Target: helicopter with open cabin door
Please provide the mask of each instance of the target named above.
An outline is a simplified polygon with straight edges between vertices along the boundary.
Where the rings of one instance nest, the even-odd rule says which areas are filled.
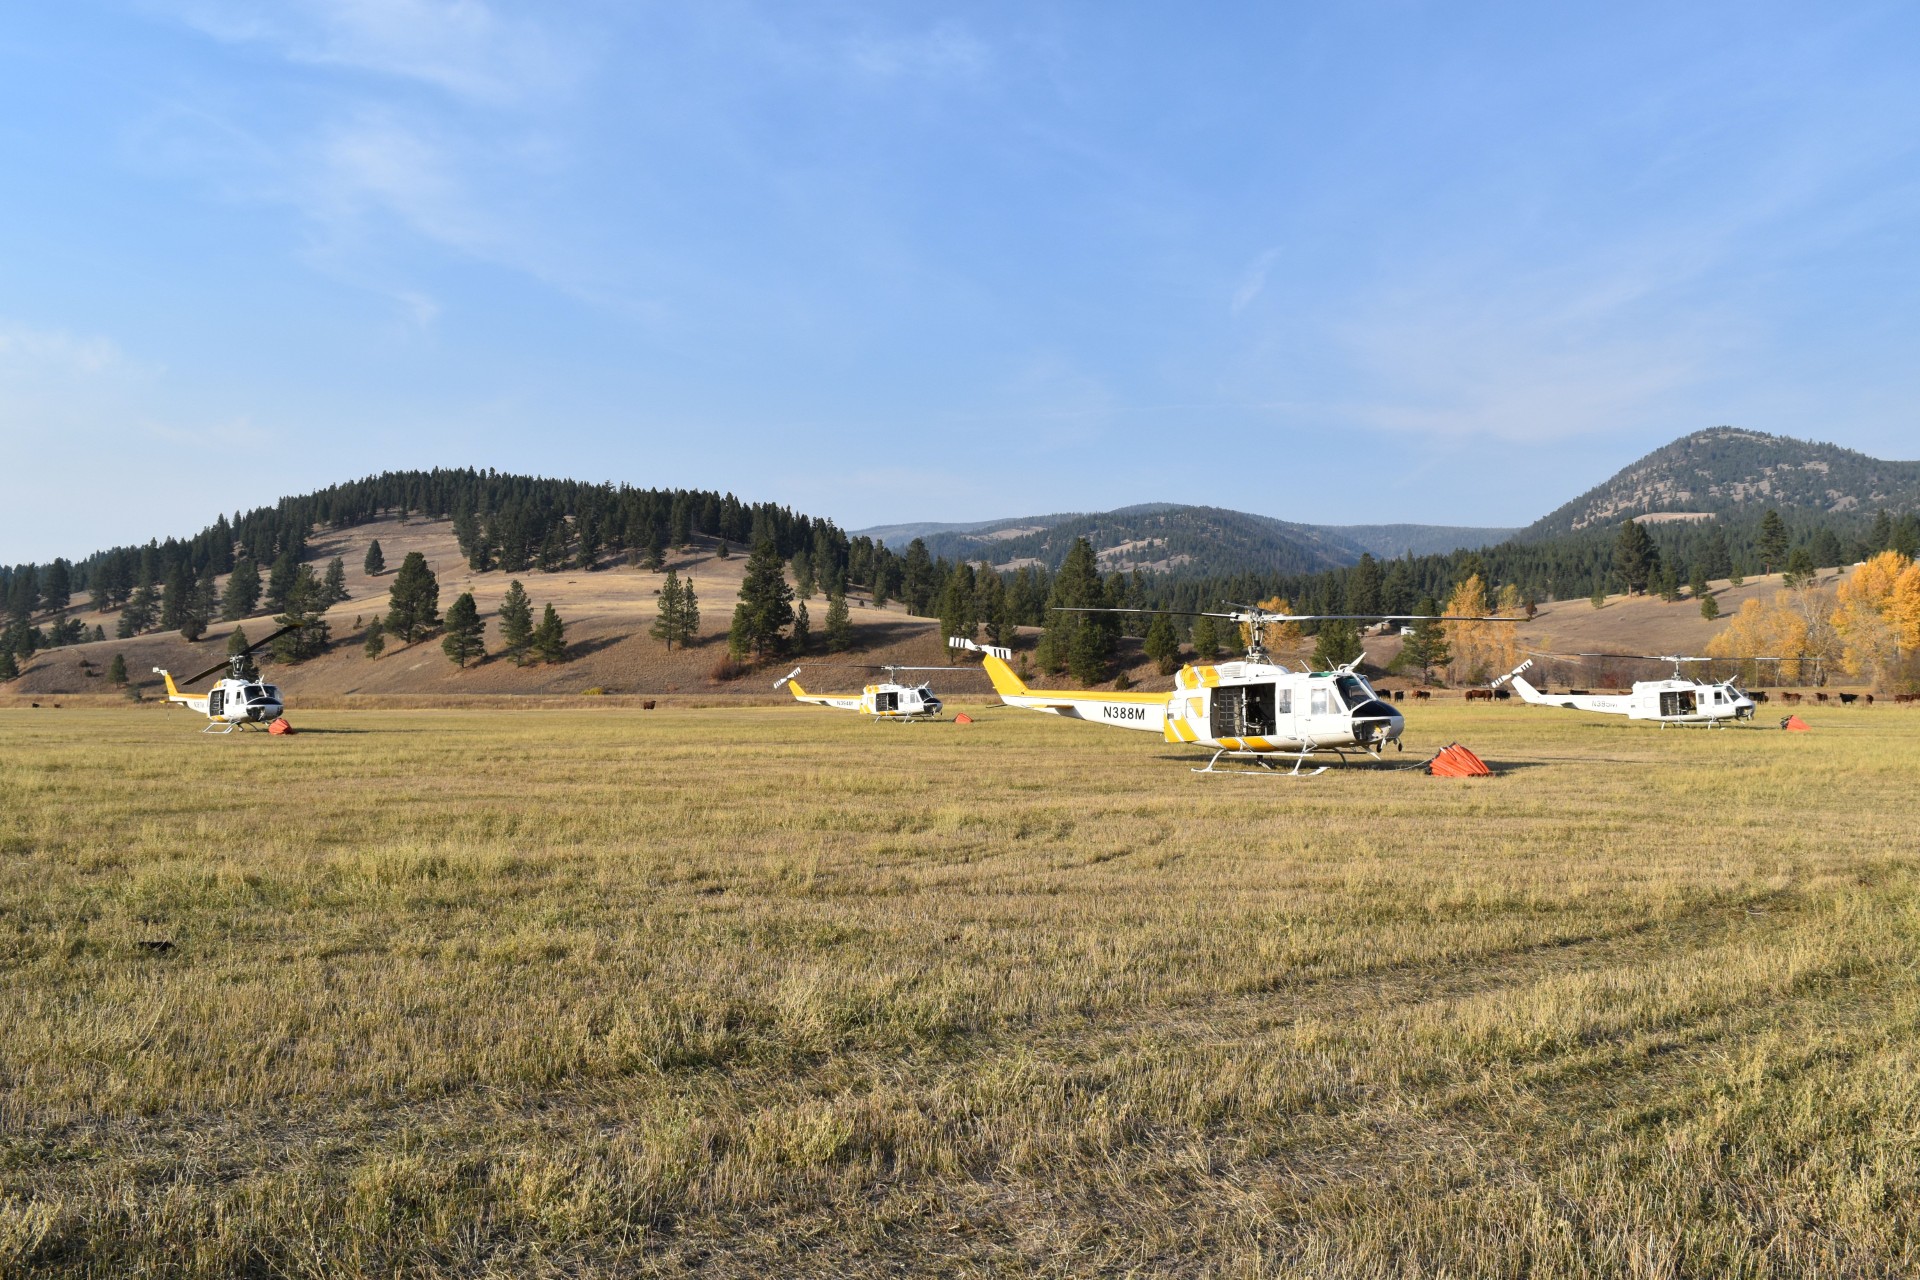
[[[1756,708],[1753,698],[1729,680],[1714,682],[1685,679],[1680,672],[1684,664],[1729,660],[1682,655],[1644,655],[1601,653],[1535,654],[1491,683],[1495,687],[1510,682],[1523,701],[1531,705],[1624,716],[1631,720],[1678,726],[1724,727],[1731,722],[1752,721]],[[1673,663],[1674,671],[1669,678],[1634,682],[1627,694],[1553,693],[1540,691],[1522,675],[1535,665],[1535,657],[1575,660],[1647,660]]]
[[[888,674],[888,680],[866,685],[859,694],[818,694],[805,691],[796,678],[805,667],[799,666],[775,683],[775,690],[787,687],[796,701],[863,713],[879,721],[920,721],[937,719],[943,711],[943,701],[931,690],[929,681],[911,686],[900,683],[894,678],[898,672],[952,670],[948,668],[884,665],[876,668]]]
[[[168,702],[180,704],[208,718],[202,732],[227,734],[250,727],[264,728],[282,717],[286,706],[279,686],[261,680],[252,660],[251,653],[297,627],[289,625],[202,671],[177,683],[163,667],[151,669],[165,680]],[[181,687],[190,686],[225,668],[230,673],[203,695],[181,693]]]
[[[1160,734],[1163,741],[1213,750],[1210,760],[1194,772],[1270,772],[1278,761],[1293,760],[1292,777],[1316,757],[1358,754],[1377,759],[1389,745],[1400,750],[1405,717],[1358,673],[1359,658],[1330,671],[1296,671],[1271,656],[1265,647],[1266,627],[1301,622],[1522,621],[1516,618],[1409,615],[1302,615],[1238,606],[1231,611],[1191,613],[1143,609],[1074,609],[1061,611],[1215,617],[1238,623],[1249,635],[1245,659],[1181,667],[1171,694],[1030,689],[1009,666],[1010,650],[950,637],[950,646],[981,653],[983,665],[1003,703],[1069,718]],[[1250,761],[1257,769],[1221,769],[1222,759]],[[1322,764],[1304,776],[1315,776],[1329,767]]]

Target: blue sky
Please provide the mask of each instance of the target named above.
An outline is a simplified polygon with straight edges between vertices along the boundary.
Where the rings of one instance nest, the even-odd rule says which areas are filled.
[[[712,486],[834,517],[848,527],[1186,500],[1322,522],[1525,523],[1675,435],[1722,423],[1831,440],[1884,457],[1919,457],[1920,9],[1896,5],[1344,5],[527,3],[498,0],[71,0],[16,7],[0,36],[0,561],[35,559],[200,528],[216,514],[389,467],[467,464],[648,485]]]

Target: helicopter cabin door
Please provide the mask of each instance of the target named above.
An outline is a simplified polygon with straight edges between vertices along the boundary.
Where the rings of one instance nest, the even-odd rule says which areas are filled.
[[[208,696],[207,713],[210,717],[218,717],[223,715],[226,692],[222,687],[216,687],[210,691]]]
[[[1660,714],[1664,717],[1696,714],[1697,709],[1695,691],[1689,690],[1665,690],[1660,693]]]
[[[888,714],[897,712],[899,695],[897,691],[885,691],[875,693],[875,709],[876,713]]]
[[[1271,737],[1282,729],[1276,717],[1276,691],[1273,682],[1245,685],[1221,686],[1214,689],[1210,701],[1210,737],[1216,741],[1254,737]]]

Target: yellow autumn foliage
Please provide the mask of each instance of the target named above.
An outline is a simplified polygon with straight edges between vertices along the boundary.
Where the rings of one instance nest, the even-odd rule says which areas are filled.
[[[1824,683],[1828,672],[1843,664],[1844,644],[1834,620],[1836,609],[1834,589],[1810,587],[1778,589],[1769,600],[1750,599],[1744,602],[1723,630],[1705,646],[1705,656],[1737,660],[1742,683]]]
[[[1478,683],[1512,668],[1518,661],[1517,625],[1508,623],[1454,621],[1443,623],[1451,655],[1446,674],[1451,683]],[[1490,613],[1485,585],[1477,573],[1460,582],[1449,597],[1443,612],[1450,615],[1485,615]],[[1500,614],[1519,614],[1521,607],[1518,590],[1510,585],[1500,593]]]
[[[1262,626],[1262,643],[1267,652],[1275,658],[1294,656],[1305,644],[1299,624],[1287,623],[1269,623]],[[1276,596],[1256,603],[1258,608],[1265,611],[1286,614],[1294,612],[1290,602],[1283,597]],[[1253,636],[1253,624],[1244,622],[1238,624],[1243,647],[1251,646]]]
[[[1831,621],[1843,647],[1842,659],[1848,672],[1870,678],[1877,686],[1885,687],[1904,656],[1920,650],[1920,564],[1891,549],[1868,559],[1838,586]]]

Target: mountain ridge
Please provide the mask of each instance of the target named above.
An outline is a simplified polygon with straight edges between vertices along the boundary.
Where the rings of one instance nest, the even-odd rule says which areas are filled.
[[[1650,452],[1517,533],[1522,540],[1535,541],[1617,523],[1629,517],[1683,513],[1718,516],[1757,511],[1769,507],[1829,515],[1869,517],[1881,507],[1898,512],[1920,507],[1920,463],[1879,459],[1842,446],[1720,425],[1694,432]]]

